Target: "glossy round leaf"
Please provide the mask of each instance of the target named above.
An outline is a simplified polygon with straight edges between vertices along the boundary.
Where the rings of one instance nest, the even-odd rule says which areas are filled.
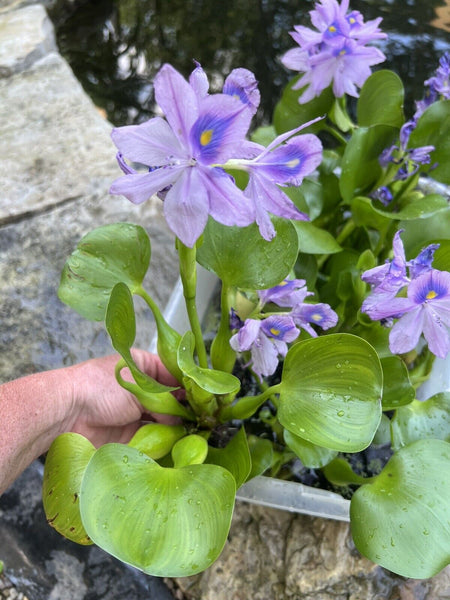
[[[196,434],[191,434],[182,438],[175,443],[172,449],[172,457],[175,469],[196,464],[202,464],[205,460],[208,453],[208,444],[205,438]]]
[[[165,456],[171,451],[174,444],[186,434],[186,429],[181,425],[169,425],[161,423],[147,423],[138,429],[127,445],[147,454],[151,458],[156,460]]]
[[[92,540],[99,546],[117,558],[149,574],[160,576],[177,577],[193,575],[209,567],[219,555],[227,538],[233,510],[235,494],[235,480],[228,471],[215,465],[192,465],[178,469],[162,467],[135,449],[118,444],[108,444],[103,446],[94,454],[83,478],[80,499],[82,521]]]
[[[424,219],[449,208],[447,200],[442,196],[438,194],[431,194],[413,200],[395,212],[390,212],[382,209],[374,208],[373,210],[380,215],[393,220],[406,220]]]
[[[381,70],[372,74],[365,82],[361,90],[357,105],[357,119],[360,127],[366,127],[377,124],[382,124],[389,125],[400,128],[403,124],[404,120],[403,110],[404,92],[402,81],[396,73],[388,70]]]
[[[317,117],[326,115],[332,107],[334,100],[334,96],[330,87],[324,90],[319,96],[304,104],[299,104],[298,99],[305,89],[296,90],[292,89],[294,84],[297,82],[300,76],[298,76],[291,81],[284,89],[280,101],[276,104],[274,112],[273,121],[276,130],[278,134],[284,133],[301,125]],[[317,133],[325,125],[325,119],[308,128],[307,132]]]
[[[250,453],[244,428],[242,428],[236,433],[228,444],[223,448],[219,448],[209,447],[208,456],[206,460],[207,463],[218,465],[228,470],[233,476],[235,480],[237,489],[246,481],[251,469],[251,462]]]
[[[149,393],[167,393],[178,388],[163,385],[140,370],[135,363],[130,351],[135,339],[136,329],[134,307],[131,293],[127,285],[121,282],[115,285],[111,292],[107,308],[105,320],[106,328],[110,336],[113,347],[122,357],[130,370],[137,384],[145,391]]]
[[[378,427],[381,415],[382,372],[379,359],[373,348],[361,338],[348,334],[331,334],[297,343],[291,347],[285,359],[283,370],[278,407],[278,420],[288,431],[314,444],[338,451],[357,452],[369,445]]]
[[[338,486],[359,485],[366,483],[367,479],[358,474],[353,471],[348,461],[343,458],[337,457],[323,468],[323,472],[328,481],[333,484]]]
[[[273,240],[269,242],[261,237],[258,226],[254,224],[244,228],[224,226],[210,219],[204,231],[202,244],[197,251],[197,260],[205,268],[216,273],[226,286],[232,286],[244,289],[259,289],[268,288],[279,284],[291,271],[295,263],[298,252],[298,238],[295,228],[289,220],[278,219],[274,218],[273,221],[277,234]]]
[[[92,543],[82,524],[79,506],[79,497],[82,478],[88,463],[95,451],[95,447],[84,437],[75,433],[66,433],[57,437],[52,444],[47,454],[44,471],[42,495],[44,510],[49,524],[65,537],[80,544],[87,545]]]
[[[299,246],[299,251],[308,254],[331,254],[339,252],[342,250],[341,246],[337,243],[335,238],[330,233],[325,230],[315,227],[312,223],[304,221],[294,221],[293,224],[298,234]]]
[[[383,410],[390,410],[408,404],[414,400],[415,396],[415,390],[410,381],[407,367],[400,357],[396,356],[381,358],[381,363],[383,371],[383,391],[382,402]]]
[[[375,125],[370,127],[362,127],[354,131],[354,132],[346,147],[342,161],[342,170],[339,184],[342,196],[345,201],[350,202],[353,196],[363,193],[374,184],[381,172],[381,167],[379,163],[379,157],[382,151],[392,143],[398,133],[398,129],[387,125]]]
[[[250,435],[247,437],[248,447],[250,452],[251,462],[251,469],[245,481],[247,481],[262,474],[271,467],[274,454],[272,442],[268,439],[254,435]]]
[[[194,351],[194,335],[189,331],[184,334],[181,340],[178,349],[178,364],[183,374],[193,380],[198,387],[207,392],[219,395],[236,393],[240,387],[240,382],[238,378],[231,374],[226,372],[212,369],[202,368],[195,363],[193,355]]]
[[[82,238],[77,247],[68,259],[63,270],[58,295],[61,300],[73,308],[85,318],[96,321],[100,321],[104,319],[109,296],[114,285],[119,282],[125,283],[133,293],[140,288],[149,265],[151,250],[148,235],[142,227],[126,223],[118,223],[100,227],[92,231]]]
[[[443,100],[431,104],[424,112],[419,119],[416,127],[411,133],[408,143],[408,148],[414,148],[428,145],[432,145],[436,148],[431,154],[431,165],[436,165],[430,173],[432,178],[442,183],[450,184],[450,171],[449,167],[450,161],[450,100]]]
[[[424,402],[416,400],[407,406],[402,407],[397,410],[391,422],[392,440],[392,445],[396,449],[409,444],[419,439],[430,438],[442,439],[450,443],[450,392],[436,394]]]
[[[295,435],[288,430],[284,430],[284,439],[287,445],[296,455],[301,461],[305,467],[312,468],[322,468],[337,456],[338,452],[330,449],[319,446],[310,442],[305,439]]]
[[[374,562],[402,576],[420,579],[432,577],[450,562],[450,480],[449,474],[450,454],[450,444],[441,440],[420,440],[402,448],[391,458],[383,470],[373,481],[360,487],[352,497],[350,508],[351,530],[355,545],[362,554]]]

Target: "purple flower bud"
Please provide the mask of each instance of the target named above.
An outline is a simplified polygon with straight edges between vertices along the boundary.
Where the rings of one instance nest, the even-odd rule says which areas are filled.
[[[371,198],[372,198],[381,202],[384,206],[388,206],[392,201],[393,200],[393,196],[389,189],[385,186],[382,186],[370,194]]]

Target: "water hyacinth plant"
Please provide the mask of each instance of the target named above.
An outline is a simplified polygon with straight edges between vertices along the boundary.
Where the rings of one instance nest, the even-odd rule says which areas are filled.
[[[210,93],[207,75],[197,63],[188,79],[166,63],[154,81],[155,97],[163,115],[139,125],[116,128],[112,133],[122,174],[110,188],[137,205],[158,194],[170,230],[174,233],[190,328],[186,333],[174,330],[142,285],[151,257],[150,241],[143,227],[122,222],[97,228],[82,239],[65,265],[58,296],[89,320],[103,320],[120,359],[116,369],[117,383],[132,391],[149,413],[171,415],[173,424],[150,422],[142,426],[128,444],[107,444],[97,449],[81,435],[70,433],[57,437],[47,456],[43,489],[44,505],[50,524],[66,537],[81,544],[94,543],[125,562],[157,576],[187,576],[206,569],[218,558],[227,538],[237,489],[255,475],[280,475],[293,460],[320,471],[335,486],[351,487],[351,531],[358,551],[384,567],[407,577],[428,578],[448,564],[450,553],[450,416],[450,391],[444,390],[421,402],[415,392],[429,377],[433,364],[448,356],[450,349],[450,212],[447,186],[450,182],[450,52],[443,55],[411,117],[403,115],[403,85],[397,74],[377,67],[385,58],[375,43],[384,38],[379,19],[368,22],[344,0],[321,0],[310,13],[312,27],[297,26],[291,34],[297,45],[282,58],[283,65],[298,72],[275,107],[272,124],[248,133],[261,96],[254,75],[244,68],[232,70],[220,93]],[[156,322],[160,358],[179,383],[177,390],[158,383],[137,368],[131,351],[136,334],[133,294],[144,298]],[[216,274],[221,283],[220,318],[211,346],[206,345],[196,306],[197,263]],[[353,470],[348,458],[375,442],[388,446],[390,458],[378,473],[366,477]],[[247,423],[259,419],[266,424],[265,437],[254,436]],[[122,378],[123,368],[130,370],[135,382]],[[250,373],[254,391],[243,388]],[[230,423],[237,434],[222,436]]]

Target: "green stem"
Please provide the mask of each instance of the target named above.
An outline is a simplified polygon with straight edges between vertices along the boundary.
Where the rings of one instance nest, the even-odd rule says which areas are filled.
[[[249,396],[238,399],[234,405],[223,407],[220,413],[220,421],[225,422],[234,419],[243,419],[248,418],[253,415],[256,411],[267,399],[271,398],[273,402],[274,395],[280,392],[281,388],[281,384],[277,384],[267,388],[260,394],[256,396]]]
[[[347,139],[337,130],[333,127],[329,126],[331,125],[324,124],[323,129],[329,133],[337,139],[341,144],[346,145],[347,143]]]
[[[336,238],[337,243],[341,245],[355,229],[356,225],[353,219],[349,219],[344,226],[341,231]]]
[[[177,238],[177,247],[179,256],[180,274],[183,286],[183,290],[187,312],[191,329],[195,339],[196,350],[200,367],[204,368],[208,368],[208,361],[196,305],[196,286],[197,280],[196,257],[196,247],[190,248],[186,246]]]
[[[222,282],[221,295],[221,314],[219,326],[215,337],[212,343],[210,352],[211,358],[211,363],[214,369],[225,371],[231,373],[233,369],[236,359],[236,353],[231,347],[229,342],[231,337],[230,322],[230,312],[233,301],[234,293],[234,288],[229,287]]]

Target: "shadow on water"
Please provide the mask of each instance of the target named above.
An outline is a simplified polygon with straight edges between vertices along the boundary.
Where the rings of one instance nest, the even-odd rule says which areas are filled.
[[[50,14],[56,28],[59,47],[87,92],[115,125],[139,123],[154,115],[152,78],[164,62],[169,62],[185,76],[191,72],[194,59],[200,62],[210,78],[212,91],[220,90],[223,80],[232,68],[247,67],[256,74],[262,94],[261,107],[256,119],[258,123],[270,122],[273,108],[284,86],[295,73],[287,71],[279,62],[279,57],[295,44],[288,33],[297,24],[310,25],[309,11],[313,8],[314,0],[229,0],[223,3],[212,0],[78,0],[69,9],[66,2],[59,1]],[[390,36],[379,45],[388,58],[381,67],[395,70],[407,84],[405,108],[409,117],[413,107],[413,100],[422,98],[423,83],[435,69],[442,53],[450,48],[450,0],[351,0],[351,9],[360,10],[366,21],[382,16],[381,28]]]

